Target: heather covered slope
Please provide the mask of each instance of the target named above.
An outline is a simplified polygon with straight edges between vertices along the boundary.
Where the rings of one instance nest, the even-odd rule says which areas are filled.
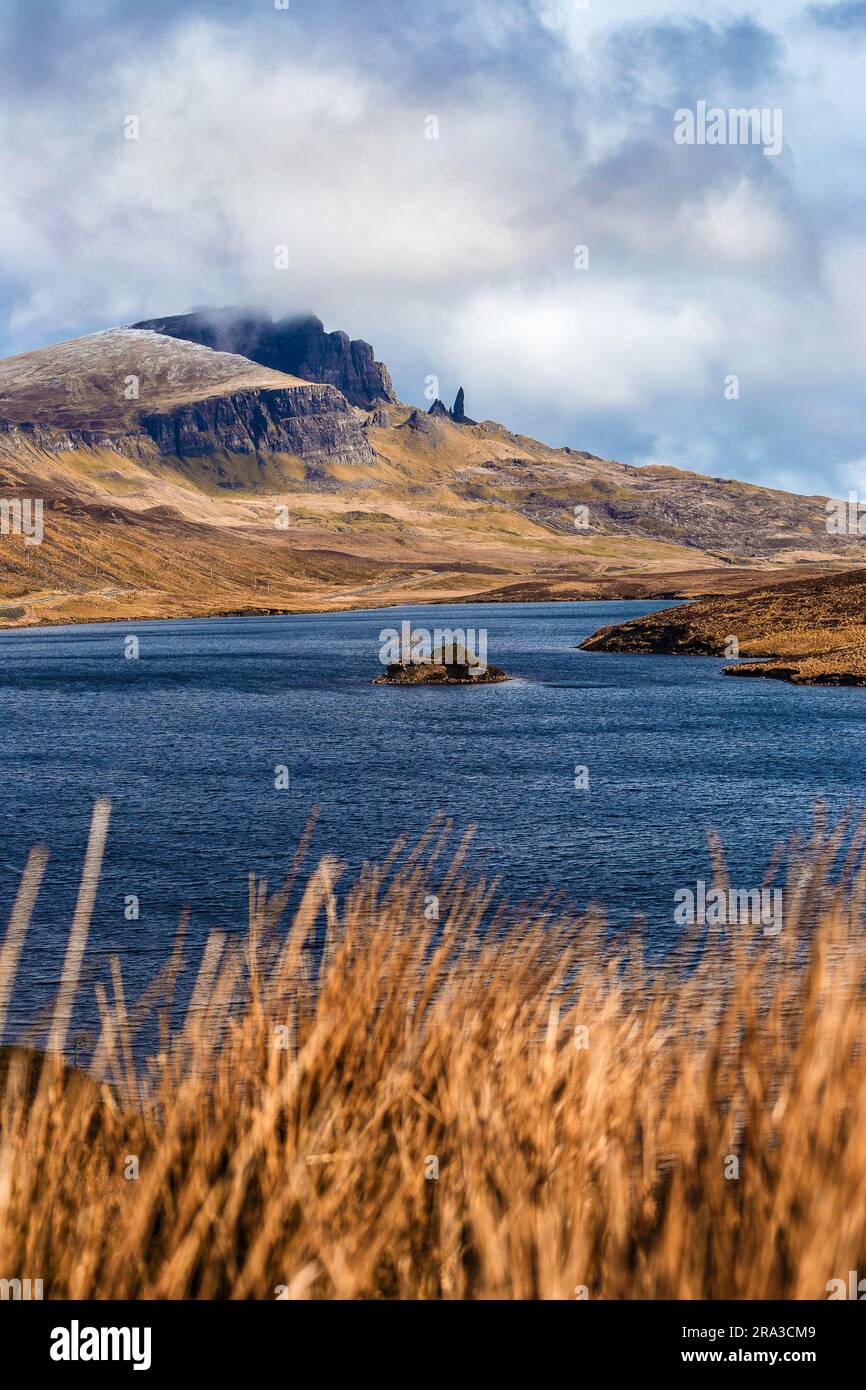
[[[726,667],[727,674],[785,679],[798,684],[866,685],[866,570],[861,570],[757,588],[741,594],[703,600],[599,631],[582,644],[584,650],[600,652],[632,652],[730,656],[735,653],[734,638],[741,658],[766,658]]]
[[[826,498],[804,496],[670,468],[632,466],[569,448],[557,448],[512,432],[494,421],[462,425],[403,406],[377,410],[369,429],[377,453],[413,482],[446,484],[452,494],[468,502],[495,503],[551,534],[568,537],[572,544],[603,539],[614,545],[607,553],[618,556],[628,552],[616,543],[629,536],[689,551],[704,551],[704,558],[721,565],[739,560],[788,564],[866,556],[863,539],[827,535]],[[694,554],[682,567],[696,563]]]

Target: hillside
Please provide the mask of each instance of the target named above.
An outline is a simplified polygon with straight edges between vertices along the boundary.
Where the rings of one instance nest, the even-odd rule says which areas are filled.
[[[312,383],[258,365],[249,360],[150,332],[116,329],[0,361],[0,417],[10,434],[35,432],[46,452],[105,446],[152,465],[159,458],[176,460],[213,458],[287,456],[317,465],[329,461],[349,465],[372,462],[365,435],[343,395],[332,386]],[[245,486],[244,472],[234,478],[230,468],[222,472],[224,487]]]
[[[739,664],[724,667],[727,675],[783,679],[799,684],[866,685],[866,570],[862,570],[757,588],[738,595],[704,600],[600,630],[581,645],[585,651],[732,656],[732,637],[739,643]]]
[[[475,424],[466,413],[462,391],[452,412],[438,401],[430,413],[396,401],[388,374],[368,345],[326,332],[318,319],[271,321],[237,311],[199,311],[145,327],[111,330],[0,361],[0,498],[11,504],[39,498],[44,506],[44,538],[38,546],[13,531],[0,537],[0,625],[376,605],[459,599],[510,601],[604,597],[676,597],[735,592],[754,584],[866,563],[863,538],[827,536],[825,501],[667,468],[638,468],[523,437],[492,421]],[[241,346],[262,362],[221,348]],[[271,362],[293,364],[298,374],[276,368]]]

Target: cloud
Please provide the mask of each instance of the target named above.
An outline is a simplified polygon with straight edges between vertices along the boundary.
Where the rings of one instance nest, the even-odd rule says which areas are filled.
[[[452,0],[411,8],[395,0],[292,0],[290,11],[229,0],[79,0],[43,11],[15,0],[0,51],[0,309],[0,352],[9,353],[98,328],[209,303],[258,303],[278,312],[312,309],[329,324],[373,341],[407,400],[422,401],[426,376],[438,374],[446,395],[465,385],[472,416],[496,416],[515,429],[629,461],[662,461],[826,491],[862,459],[863,277],[866,247],[851,170],[863,156],[863,85],[830,30],[808,30],[781,0],[759,0],[747,21],[733,0],[721,0],[711,24],[699,13],[658,14],[649,0],[579,11],[562,0]],[[673,112],[702,98],[714,103],[784,107],[785,149],[771,161],[756,147],[680,147],[673,142]],[[740,401],[725,401],[722,382],[729,372],[741,377]],[[290,248],[290,271],[274,266],[279,245]],[[576,246],[589,247],[589,270],[575,268]],[[124,138],[128,116],[138,118],[140,139]]]
[[[782,46],[777,36],[751,19],[735,19],[730,22],[711,23],[703,19],[691,18],[674,21],[625,24],[606,39],[605,59],[611,73],[615,95],[626,101],[657,104],[660,98],[677,106],[681,99],[712,95],[715,104],[745,92],[753,92],[776,81],[781,69]]]
[[[809,6],[809,14],[816,23],[826,28],[846,33],[860,29],[866,31],[866,0],[838,0],[837,3]]]

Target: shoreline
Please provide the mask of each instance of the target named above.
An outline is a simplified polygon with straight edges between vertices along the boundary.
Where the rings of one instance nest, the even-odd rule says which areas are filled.
[[[13,634],[33,634],[54,629],[83,630],[93,627],[202,622],[270,618],[346,616],[355,613],[383,613],[408,612],[433,607],[506,607],[527,608],[538,606],[611,602],[626,603],[668,603],[669,599],[593,598],[510,599],[507,604],[488,599],[458,598],[417,600],[407,603],[387,603],[380,607],[361,604],[330,608],[298,608],[240,609],[153,616],[100,616],[74,621],[50,618],[40,623],[0,625],[0,637]],[[751,679],[775,680],[802,687],[866,688],[866,673],[838,669],[819,674],[802,674],[798,666],[787,666],[769,654],[761,654],[722,668],[722,675]],[[650,614],[599,630],[573,649],[596,654],[681,656],[725,660],[725,654],[699,645],[655,646],[651,650],[637,642],[629,646],[627,639],[616,639],[616,645],[606,645],[607,640],[622,629],[658,615]],[[688,600],[680,600],[677,609],[663,608],[660,613],[685,610],[691,606]],[[800,658],[806,661],[817,659],[810,652]]]
[[[499,588],[463,593],[422,593],[403,596],[386,584],[370,587],[382,593],[382,603],[371,602],[375,592],[338,594],[294,602],[261,604],[242,599],[236,606],[189,596],[151,591],[148,599],[141,590],[128,591],[131,611],[107,611],[109,603],[121,608],[124,594],[80,596],[83,613],[75,610],[79,595],[50,594],[32,598],[0,600],[0,634],[60,627],[83,627],[112,624],[309,615],[346,614],[362,611],[394,611],[424,607],[499,606],[527,607],[536,604],[595,603],[656,603],[674,606],[732,598],[762,585],[771,587],[791,582],[790,567],[776,571],[724,570],[663,572],[641,576],[624,575],[602,580],[585,577],[508,581]],[[13,619],[10,612],[24,609],[27,616]],[[821,566],[819,576],[828,572]]]
[[[797,666],[784,666],[767,657],[742,658],[736,665],[723,666],[721,674],[726,676],[777,681],[804,688],[822,687],[829,688],[849,688],[866,687],[866,676],[842,670],[830,673],[823,677],[805,678],[799,675]],[[624,645],[608,649],[600,646],[591,648],[582,642],[574,649],[587,651],[594,654],[613,655],[688,657],[706,660],[727,660],[723,654],[696,649],[690,650],[680,647],[648,651],[642,647],[630,648]]]
[[[722,667],[725,675],[749,679],[780,680],[796,686],[866,687],[866,570],[860,568],[832,576],[806,578],[775,586],[759,586],[738,595],[695,601],[601,628],[580,644],[580,650],[603,653],[709,656],[733,664]]]
[[[97,626],[150,623],[188,622],[267,617],[321,617],[345,615],[362,612],[395,612],[432,607],[488,607],[493,608],[510,606],[526,608],[550,604],[600,603],[605,602],[636,603],[670,603],[671,599],[631,598],[546,598],[498,601],[492,599],[451,597],[440,599],[417,599],[404,603],[389,602],[380,606],[361,604],[340,607],[243,609],[151,616],[98,616],[74,621],[50,618],[38,623],[0,624],[0,634],[36,632],[57,628],[82,628]]]

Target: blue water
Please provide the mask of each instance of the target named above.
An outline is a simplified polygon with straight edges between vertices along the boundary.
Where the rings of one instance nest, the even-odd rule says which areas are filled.
[[[722,677],[720,659],[584,654],[575,645],[597,628],[667,604],[579,603],[412,609],[414,626],[486,626],[490,660],[517,678],[509,684],[476,689],[397,689],[377,687],[379,632],[409,615],[395,611],[275,618],[105,625],[0,633],[0,812],[3,826],[0,907],[5,921],[29,846],[46,841],[52,857],[25,954],[14,1016],[20,1022],[45,1002],[62,960],[93,800],[106,793],[114,803],[110,839],[88,952],[91,981],[115,950],[134,989],[163,961],[184,903],[192,907],[191,936],[198,942],[217,924],[241,931],[246,919],[248,870],[280,882],[313,806],[321,810],[308,863],[331,851],[353,867],[385,853],[400,832],[419,835],[437,811],[446,810],[460,830],[477,823],[474,859],[515,900],[530,898],[553,884],[577,907],[602,900],[616,925],[642,914],[651,945],[673,939],[673,891],[710,874],[705,829],[722,831],[735,884],[756,886],[776,841],[809,825],[815,796],[824,795],[835,810],[866,799],[866,690],[805,688]],[[141,899],[140,921],[124,920],[124,899],[132,893]],[[124,639],[133,632],[140,640],[140,660],[124,660]],[[577,764],[589,767],[590,790],[574,790]],[[276,766],[289,768],[290,790],[274,789]]]

